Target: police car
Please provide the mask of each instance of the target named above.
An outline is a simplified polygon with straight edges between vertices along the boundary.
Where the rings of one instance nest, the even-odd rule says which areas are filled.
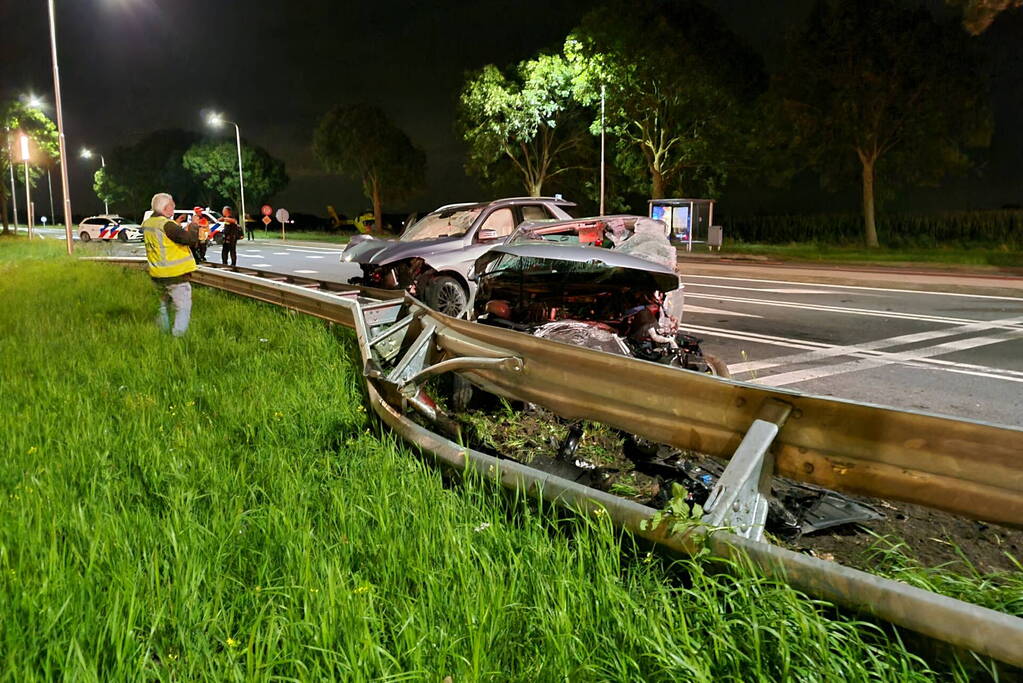
[[[92,240],[118,240],[123,242],[134,241],[141,241],[143,237],[143,230],[140,225],[118,215],[108,215],[92,216],[83,220],[79,226],[79,237],[82,242],[88,242]]]
[[[209,241],[213,241],[218,244],[222,243],[225,223],[220,213],[211,209],[207,208],[202,210],[202,216],[207,219],[209,230]],[[171,220],[180,221],[186,226],[191,220],[195,210],[184,209],[176,209]],[[152,215],[152,210],[147,210],[144,216],[143,222]]]

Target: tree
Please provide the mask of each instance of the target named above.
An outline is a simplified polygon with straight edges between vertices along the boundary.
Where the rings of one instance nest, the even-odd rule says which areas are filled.
[[[590,12],[565,43],[565,54],[570,62],[582,65],[576,85],[576,96],[587,105],[599,102],[601,85],[606,88],[606,126],[617,141],[617,165],[633,171],[637,181],[644,177],[653,198],[663,198],[668,190],[684,194],[686,188],[698,182],[703,190],[712,194],[729,172],[748,164],[742,153],[742,143],[752,124],[752,103],[764,88],[765,80],[760,59],[726,28],[716,13],[693,1],[643,0],[636,2],[618,0]],[[591,130],[600,129],[597,120]]]
[[[466,170],[498,184],[502,176],[509,173],[518,177],[529,196],[541,196],[544,187],[551,179],[592,165],[592,138],[587,132],[587,113],[573,96],[574,86],[578,78],[578,66],[559,55],[541,55],[535,58],[520,62],[509,78],[494,65],[487,65],[469,77],[460,94],[459,129],[469,148]]]
[[[19,148],[20,142],[19,135],[24,134],[30,137],[32,152],[43,158],[29,164],[29,183],[34,186],[36,180],[43,174],[38,161],[50,162],[58,156],[58,137],[56,128],[52,121],[37,109],[14,99],[6,104],[0,110],[0,119],[5,136],[0,153],[0,214],[2,214],[3,234],[9,234],[8,202],[10,201],[10,189],[6,181],[9,176],[13,156],[13,163],[17,164],[20,157]]]
[[[176,129],[166,129],[152,132],[134,144],[115,147],[106,158],[106,168],[98,169],[94,176],[94,190],[99,198],[108,201],[113,208],[129,215],[141,215],[149,206],[152,196],[160,191],[170,193],[180,202],[198,202],[205,192],[204,188],[183,165],[183,156],[188,149],[200,140],[200,136],[192,132]]]
[[[1008,9],[1023,7],[1023,0],[947,0],[948,4],[962,6],[963,10],[963,25],[973,35],[978,35],[986,30],[1000,13]]]
[[[240,188],[238,170],[237,147],[235,142],[221,142],[209,141],[193,145],[183,156],[183,166],[210,193],[206,203],[228,201],[236,207],[240,206]],[[262,147],[246,145],[243,140],[242,151],[242,164],[246,197],[258,203],[266,202],[285,188],[290,180],[286,173],[284,162],[273,157]]]
[[[811,167],[819,172],[826,186],[860,177],[865,238],[868,247],[879,246],[875,220],[875,195],[882,180],[934,185],[946,174],[969,166],[965,150],[971,146],[986,146],[990,140],[991,121],[986,102],[986,80],[967,36],[952,23],[938,24],[926,9],[902,7],[891,0],[818,0],[802,33],[791,44],[788,63],[773,84],[793,137]]]
[[[407,135],[393,124],[379,108],[366,104],[337,105],[322,117],[313,135],[313,151],[325,169],[360,181],[365,196],[372,201],[376,231],[382,229],[382,206],[384,201],[400,201],[420,191],[425,185],[426,160],[424,152],[415,147]]]

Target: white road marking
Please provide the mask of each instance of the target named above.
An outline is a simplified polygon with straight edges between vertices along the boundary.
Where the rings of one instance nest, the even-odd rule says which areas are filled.
[[[721,315],[726,315],[732,317],[742,317],[763,318],[763,316],[756,315],[754,314],[742,313],[713,308],[709,308],[690,304],[685,304],[683,309],[685,314],[694,313]]]
[[[316,270],[311,270],[301,269],[299,270],[295,270],[294,272],[298,274],[314,274],[319,272]]]
[[[791,288],[769,288],[747,287],[734,286],[697,283],[687,283],[691,286],[696,287],[704,287],[718,289],[730,289],[734,290],[789,294],[832,294],[835,292],[819,289]],[[878,297],[883,295],[874,295]]]
[[[324,257],[320,255],[307,255],[306,258],[309,259],[321,259]]]
[[[273,255],[288,255],[288,252],[273,252]]]
[[[253,264],[250,264],[250,267],[272,267],[272,264],[264,263],[257,263]]]
[[[769,306],[855,315],[952,324],[968,324],[980,321],[974,319],[918,314],[895,311],[881,311],[869,309],[811,304],[764,299],[723,296],[719,295],[686,293],[686,299],[708,299],[720,302],[724,301],[762,306]],[[1017,329],[1020,325],[1012,324],[1004,329]]]
[[[1023,297],[1017,297],[970,294],[924,290],[915,290],[861,286],[813,283],[814,287],[837,289],[865,290],[934,296],[944,296],[1004,300],[1018,302],[1023,301]],[[747,282],[758,282],[771,284],[808,285],[806,282],[749,278],[701,275],[683,275],[683,280],[687,281],[691,279],[708,279]]]
[[[308,247],[289,247],[291,246],[285,248],[290,252],[311,253],[342,253],[343,248]]]
[[[1002,324],[1023,321],[1023,317],[1018,317],[991,321],[980,321],[948,328],[921,332],[880,339],[855,345],[822,345],[820,350],[793,356],[781,356],[761,361],[753,361],[730,366],[733,373],[750,372],[773,368],[782,365],[811,362],[844,355],[854,355],[858,352],[869,351],[916,343],[995,329],[1003,329]]]
[[[1023,333],[1010,332],[988,337],[977,337],[906,352],[887,354],[878,359],[863,358],[838,364],[788,372],[757,379],[757,383],[768,386],[782,386],[845,373],[881,367],[904,361],[914,361],[929,357],[1023,338]],[[1013,381],[1023,381],[1019,379],[987,373],[986,376]]]

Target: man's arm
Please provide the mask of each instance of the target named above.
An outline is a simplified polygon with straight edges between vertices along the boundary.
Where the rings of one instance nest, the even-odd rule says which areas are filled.
[[[182,227],[174,221],[169,220],[164,223],[163,229],[168,238],[174,242],[185,246],[194,247],[198,245],[198,235]]]

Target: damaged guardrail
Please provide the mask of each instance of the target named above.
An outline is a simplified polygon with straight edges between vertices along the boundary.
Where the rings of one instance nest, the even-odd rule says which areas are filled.
[[[725,557],[747,556],[759,570],[817,597],[867,612],[893,623],[1017,666],[1023,666],[1023,620],[1015,617],[779,548],[761,541],[766,481],[772,473],[838,490],[916,503],[976,518],[1023,528],[1023,430],[761,387],[597,352],[444,316],[426,308],[412,298],[381,300],[364,288],[309,282],[276,282],[257,276],[201,267],[193,277],[200,283],[290,308],[354,328],[362,351],[371,402],[380,418],[410,441],[459,471],[470,467],[501,483],[582,510],[605,508],[618,525],[675,551],[691,552],[703,538],[715,554]],[[453,370],[485,390],[514,399],[538,403],[563,416],[603,422],[651,440],[731,459],[709,502],[707,519],[736,533],[696,527],[681,536],[645,527],[655,510],[512,462],[463,448],[409,420],[402,412],[411,407],[436,420],[436,411],[422,395],[420,384],[426,377]],[[316,291],[322,284],[337,292]]]

